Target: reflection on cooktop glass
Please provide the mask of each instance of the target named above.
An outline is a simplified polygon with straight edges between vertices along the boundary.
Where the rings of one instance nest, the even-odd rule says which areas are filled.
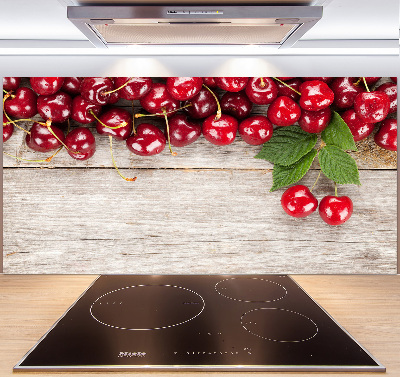
[[[290,277],[273,275],[154,275],[105,275],[99,277],[13,369],[18,370],[34,371],[45,370],[202,370],[243,371],[385,371],[384,367],[378,362],[343,329]]]

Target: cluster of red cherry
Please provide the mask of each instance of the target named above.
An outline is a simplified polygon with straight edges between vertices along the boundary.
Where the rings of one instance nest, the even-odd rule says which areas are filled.
[[[95,149],[95,139],[87,124],[95,122],[98,134],[109,136],[112,154],[112,138],[125,141],[128,149],[137,155],[148,156],[162,152],[168,143],[171,152],[171,146],[181,147],[194,142],[202,134],[206,140],[216,145],[228,145],[234,141],[238,132],[244,141],[252,145],[264,144],[272,138],[274,126],[289,126],[296,123],[305,131],[311,133],[321,133],[330,121],[332,108],[338,110],[351,131],[356,142],[370,135],[378,122],[381,126],[373,138],[380,147],[390,150],[397,150],[397,120],[389,115],[397,111],[397,78],[377,86],[380,77],[317,77],[276,77],[173,77],[156,79],[139,77],[30,77],[30,87],[21,86],[21,77],[4,77],[3,82],[3,142],[10,138],[19,121],[26,121],[39,114],[44,121],[34,121],[29,131],[25,129],[27,146],[38,152],[58,151],[44,162],[49,160],[64,146],[70,156],[79,160],[85,160],[93,156]],[[120,99],[132,101],[138,100],[145,113],[132,113],[116,105]],[[146,116],[164,117],[165,133],[152,123],[142,123],[135,127],[134,120]],[[80,124],[65,135],[60,125],[70,119]],[[264,115],[252,115],[253,105],[268,105]],[[287,213],[297,217],[302,217],[309,212],[298,209]],[[123,176],[119,173],[125,180],[135,180]],[[372,91],[368,88],[378,86]]]
[[[298,84],[299,105],[302,109],[298,119],[298,124],[304,131],[313,133],[322,132],[329,122],[331,115],[331,104],[337,111],[342,111],[341,116],[349,128],[355,141],[363,140],[372,133],[376,125],[380,121],[380,127],[374,136],[375,143],[385,149],[397,151],[397,120],[389,115],[397,113],[397,79],[393,77],[391,82],[386,82],[378,86],[373,92],[368,89],[379,81],[379,77],[356,78],[348,77],[341,78],[324,78],[325,85],[321,82],[318,90],[313,82],[305,84],[299,82],[294,78],[287,78],[286,83]],[[282,195],[281,204],[285,212],[291,216],[299,218],[308,216],[318,208],[321,217],[328,225],[340,225],[344,223],[351,217],[353,210],[353,201],[347,196],[337,196],[337,188],[335,184],[335,195],[325,196],[319,203],[308,187],[301,185],[296,185],[287,189]],[[314,94],[304,100],[303,94],[307,84],[309,93]]]

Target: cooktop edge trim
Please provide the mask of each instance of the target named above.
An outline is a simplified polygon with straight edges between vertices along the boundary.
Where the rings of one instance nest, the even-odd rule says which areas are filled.
[[[55,327],[67,314],[75,305],[86,293],[94,284],[101,276],[102,275],[98,275],[91,283],[79,296],[67,309],[53,324],[34,345],[29,350],[14,367],[13,370],[15,370],[18,368],[25,368],[21,365],[25,360],[35,349],[39,344]]]
[[[386,371],[386,367],[369,352],[365,347],[361,345],[359,341],[346,329],[329,313],[312,297],[305,290],[291,275],[287,275],[291,280],[297,284],[300,289],[304,292],[306,296],[316,304],[330,319],[346,334],[368,355],[377,365],[377,366],[383,368],[385,372]]]

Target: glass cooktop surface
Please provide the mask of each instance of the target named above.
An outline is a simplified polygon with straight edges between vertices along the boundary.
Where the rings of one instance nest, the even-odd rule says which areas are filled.
[[[384,367],[378,362],[302,289],[293,279],[287,276],[269,275],[103,275],[97,279],[24,357],[13,369],[18,371],[63,370],[185,370],[256,371],[385,371]]]

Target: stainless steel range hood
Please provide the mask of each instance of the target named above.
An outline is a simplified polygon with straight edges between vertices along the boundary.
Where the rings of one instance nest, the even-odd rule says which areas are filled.
[[[322,6],[255,5],[183,5],[150,4],[150,5],[86,6],[68,6],[68,19],[76,25],[96,47],[106,48],[132,45],[266,45],[278,48],[291,46],[322,17]]]

